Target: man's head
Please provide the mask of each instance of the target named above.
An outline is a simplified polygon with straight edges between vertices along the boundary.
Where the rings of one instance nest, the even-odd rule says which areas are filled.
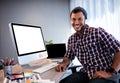
[[[77,7],[73,9],[70,14],[71,22],[72,25],[75,30],[75,31],[79,32],[80,31],[82,26],[84,26],[85,22],[85,21],[87,18],[87,14],[86,10],[81,7]]]

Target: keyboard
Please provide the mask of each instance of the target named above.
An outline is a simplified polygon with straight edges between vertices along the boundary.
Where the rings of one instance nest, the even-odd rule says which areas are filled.
[[[51,69],[57,66],[59,64],[57,62],[53,62],[48,64],[47,64],[43,66],[41,66],[41,67],[34,70],[33,71],[33,72],[42,73]]]
[[[44,59],[36,60],[29,63],[29,64],[32,68],[33,65],[33,67],[36,66],[43,66],[52,62],[50,59],[45,59],[47,58]]]

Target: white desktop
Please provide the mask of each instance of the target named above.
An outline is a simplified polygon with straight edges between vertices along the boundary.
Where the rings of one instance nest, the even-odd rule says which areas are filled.
[[[15,46],[15,50],[17,53],[18,60],[19,64],[23,66],[27,64],[28,66],[30,62],[34,63],[34,60],[36,64],[36,59],[39,63],[40,61],[41,60],[48,57],[47,51],[46,48],[44,41],[42,30],[40,26],[36,26],[23,24],[14,23],[10,23],[11,38],[12,38],[13,43]]]

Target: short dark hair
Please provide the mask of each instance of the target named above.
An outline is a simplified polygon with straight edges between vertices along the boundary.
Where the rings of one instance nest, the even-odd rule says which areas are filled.
[[[86,20],[87,18],[87,13],[85,9],[79,6],[77,7],[76,7],[71,11],[70,16],[71,18],[72,13],[75,13],[82,12],[85,17]]]

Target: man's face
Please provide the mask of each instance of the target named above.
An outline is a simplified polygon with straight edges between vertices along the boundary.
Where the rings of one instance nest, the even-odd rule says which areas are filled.
[[[85,17],[83,13],[81,12],[77,12],[79,13],[72,13],[71,16],[71,23],[75,31],[79,32],[81,29],[81,28],[85,23]]]

